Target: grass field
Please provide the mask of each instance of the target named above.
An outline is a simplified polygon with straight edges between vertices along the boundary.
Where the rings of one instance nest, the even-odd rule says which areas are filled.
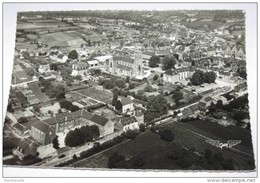
[[[102,102],[107,103],[111,103],[112,101],[113,94],[105,91],[100,90],[93,88],[89,88],[85,89],[77,90],[76,93],[79,93],[85,96],[87,96]]]
[[[80,34],[75,31],[69,31],[65,32],[60,32],[47,34],[41,35],[39,40],[43,43],[48,43],[46,44],[50,43],[53,44],[51,43],[56,43],[70,41],[76,39],[81,39],[81,34]]]
[[[41,92],[40,88],[39,87],[38,82],[33,82],[35,83],[28,83],[29,88],[30,88],[35,95],[41,102],[45,102],[50,100],[49,98],[45,93]]]
[[[182,147],[186,149],[194,150],[203,156],[205,149],[211,149],[213,153],[221,152],[225,158],[230,158],[234,159],[235,163],[235,169],[252,169],[253,167],[252,163],[253,161],[252,157],[245,157],[226,149],[221,150],[221,149],[211,145],[206,142],[207,138],[223,140],[222,138],[212,135],[204,131],[189,124],[185,124],[176,122],[171,122],[160,127],[160,128],[169,129],[172,131],[175,136],[174,143],[165,141],[161,139],[158,135],[152,132],[148,131],[140,135],[134,139],[121,144],[108,150],[81,161],[75,163],[69,166],[74,167],[107,168],[107,164],[109,156],[115,152],[117,152],[129,159],[130,158],[141,155],[144,158],[145,164],[141,169],[183,169],[173,160],[168,158],[168,152],[170,152],[174,149]],[[200,159],[198,155],[195,154],[191,155],[193,164],[196,168],[194,169],[206,169],[201,167],[199,163]],[[211,164],[204,166],[208,169],[212,169]],[[190,167],[186,169],[191,169],[195,167]],[[221,130],[220,126],[217,130]]]

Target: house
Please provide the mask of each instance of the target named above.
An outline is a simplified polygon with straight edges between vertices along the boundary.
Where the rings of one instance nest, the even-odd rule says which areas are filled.
[[[36,120],[32,125],[31,127],[30,136],[38,142],[43,145],[46,145],[52,143],[52,142],[55,137],[55,128],[54,128],[50,125],[47,124],[42,121],[38,120]]]
[[[123,113],[129,113],[133,111],[134,109],[133,101],[129,98],[125,97],[119,97],[118,101],[116,103],[116,110],[118,110],[122,112]]]
[[[21,136],[22,136],[26,134],[27,131],[28,133],[28,129],[23,125],[19,123],[15,123],[13,126],[14,131]]]
[[[245,50],[242,48],[241,48],[236,52],[235,57],[243,60],[245,60],[246,59],[245,54]]]
[[[98,126],[100,132],[100,136],[102,137],[110,134],[114,132],[114,124],[113,122],[108,120],[107,118],[94,114],[90,119],[90,121],[94,123],[94,124]]]
[[[99,60],[89,60],[91,61],[86,61],[87,65],[88,63],[88,68],[90,69],[99,68],[100,66],[99,62],[97,61]]]
[[[84,62],[78,61],[80,62],[74,62],[72,65],[72,71],[71,75],[74,76],[80,75],[83,76],[87,73],[88,68],[88,64]]]
[[[16,144],[14,149],[13,150],[13,155],[18,157],[21,161],[22,160],[27,157],[31,155],[34,156],[37,154],[37,145],[34,143],[28,141],[24,139],[16,142],[15,142]]]
[[[113,56],[111,55],[104,55],[106,56],[102,56],[94,57],[94,59],[98,61],[100,66],[101,67],[102,67],[108,70],[109,64],[109,62],[111,62],[113,58]]]
[[[201,103],[201,102],[204,103],[206,108],[210,106],[213,101],[213,98],[209,96],[206,97],[200,100],[202,101],[198,102]]]
[[[236,85],[234,89],[236,92],[246,91],[247,89],[247,84],[248,83],[244,82],[243,83]]]
[[[137,119],[135,118],[137,117],[132,116],[130,117],[124,117],[120,118],[118,122],[116,123],[116,127],[121,131],[125,132],[129,130],[132,130],[139,129],[139,124]]]
[[[48,64],[44,65],[39,65],[38,72],[42,74],[46,72],[49,72],[50,70],[50,65]]]
[[[59,51],[52,51],[49,53],[49,57],[53,60],[59,62],[64,63],[68,60],[68,56],[67,56],[63,54]]]
[[[164,82],[168,82],[174,84],[176,82],[184,81],[185,80],[191,77],[194,72],[195,71],[193,67],[183,67],[185,68],[171,69],[170,69],[164,72],[163,76],[163,80]]]

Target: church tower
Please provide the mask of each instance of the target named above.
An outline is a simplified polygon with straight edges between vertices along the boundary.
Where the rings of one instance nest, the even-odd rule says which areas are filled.
[[[134,57],[134,62],[133,75],[138,76],[143,75],[143,65],[142,61],[143,63],[142,52],[139,50],[135,50]]]

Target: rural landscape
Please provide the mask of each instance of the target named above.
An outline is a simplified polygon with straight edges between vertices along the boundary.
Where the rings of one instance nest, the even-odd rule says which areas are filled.
[[[156,170],[174,170],[255,171],[255,157],[252,144],[247,81],[247,67],[245,33],[245,12],[238,10],[177,10],[171,11],[88,10],[84,11],[64,11],[18,12],[17,17],[15,48],[11,83],[3,130],[3,166],[47,167],[81,169],[87,168],[110,169]]]

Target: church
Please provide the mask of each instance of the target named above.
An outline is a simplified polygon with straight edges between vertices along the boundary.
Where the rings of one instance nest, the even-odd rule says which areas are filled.
[[[113,58],[108,61],[108,68],[107,68],[110,73],[125,77],[128,76],[131,78],[135,78],[138,76],[142,76],[143,74],[142,52],[137,50],[136,49],[133,55],[134,56],[119,54],[121,55],[114,55]]]

